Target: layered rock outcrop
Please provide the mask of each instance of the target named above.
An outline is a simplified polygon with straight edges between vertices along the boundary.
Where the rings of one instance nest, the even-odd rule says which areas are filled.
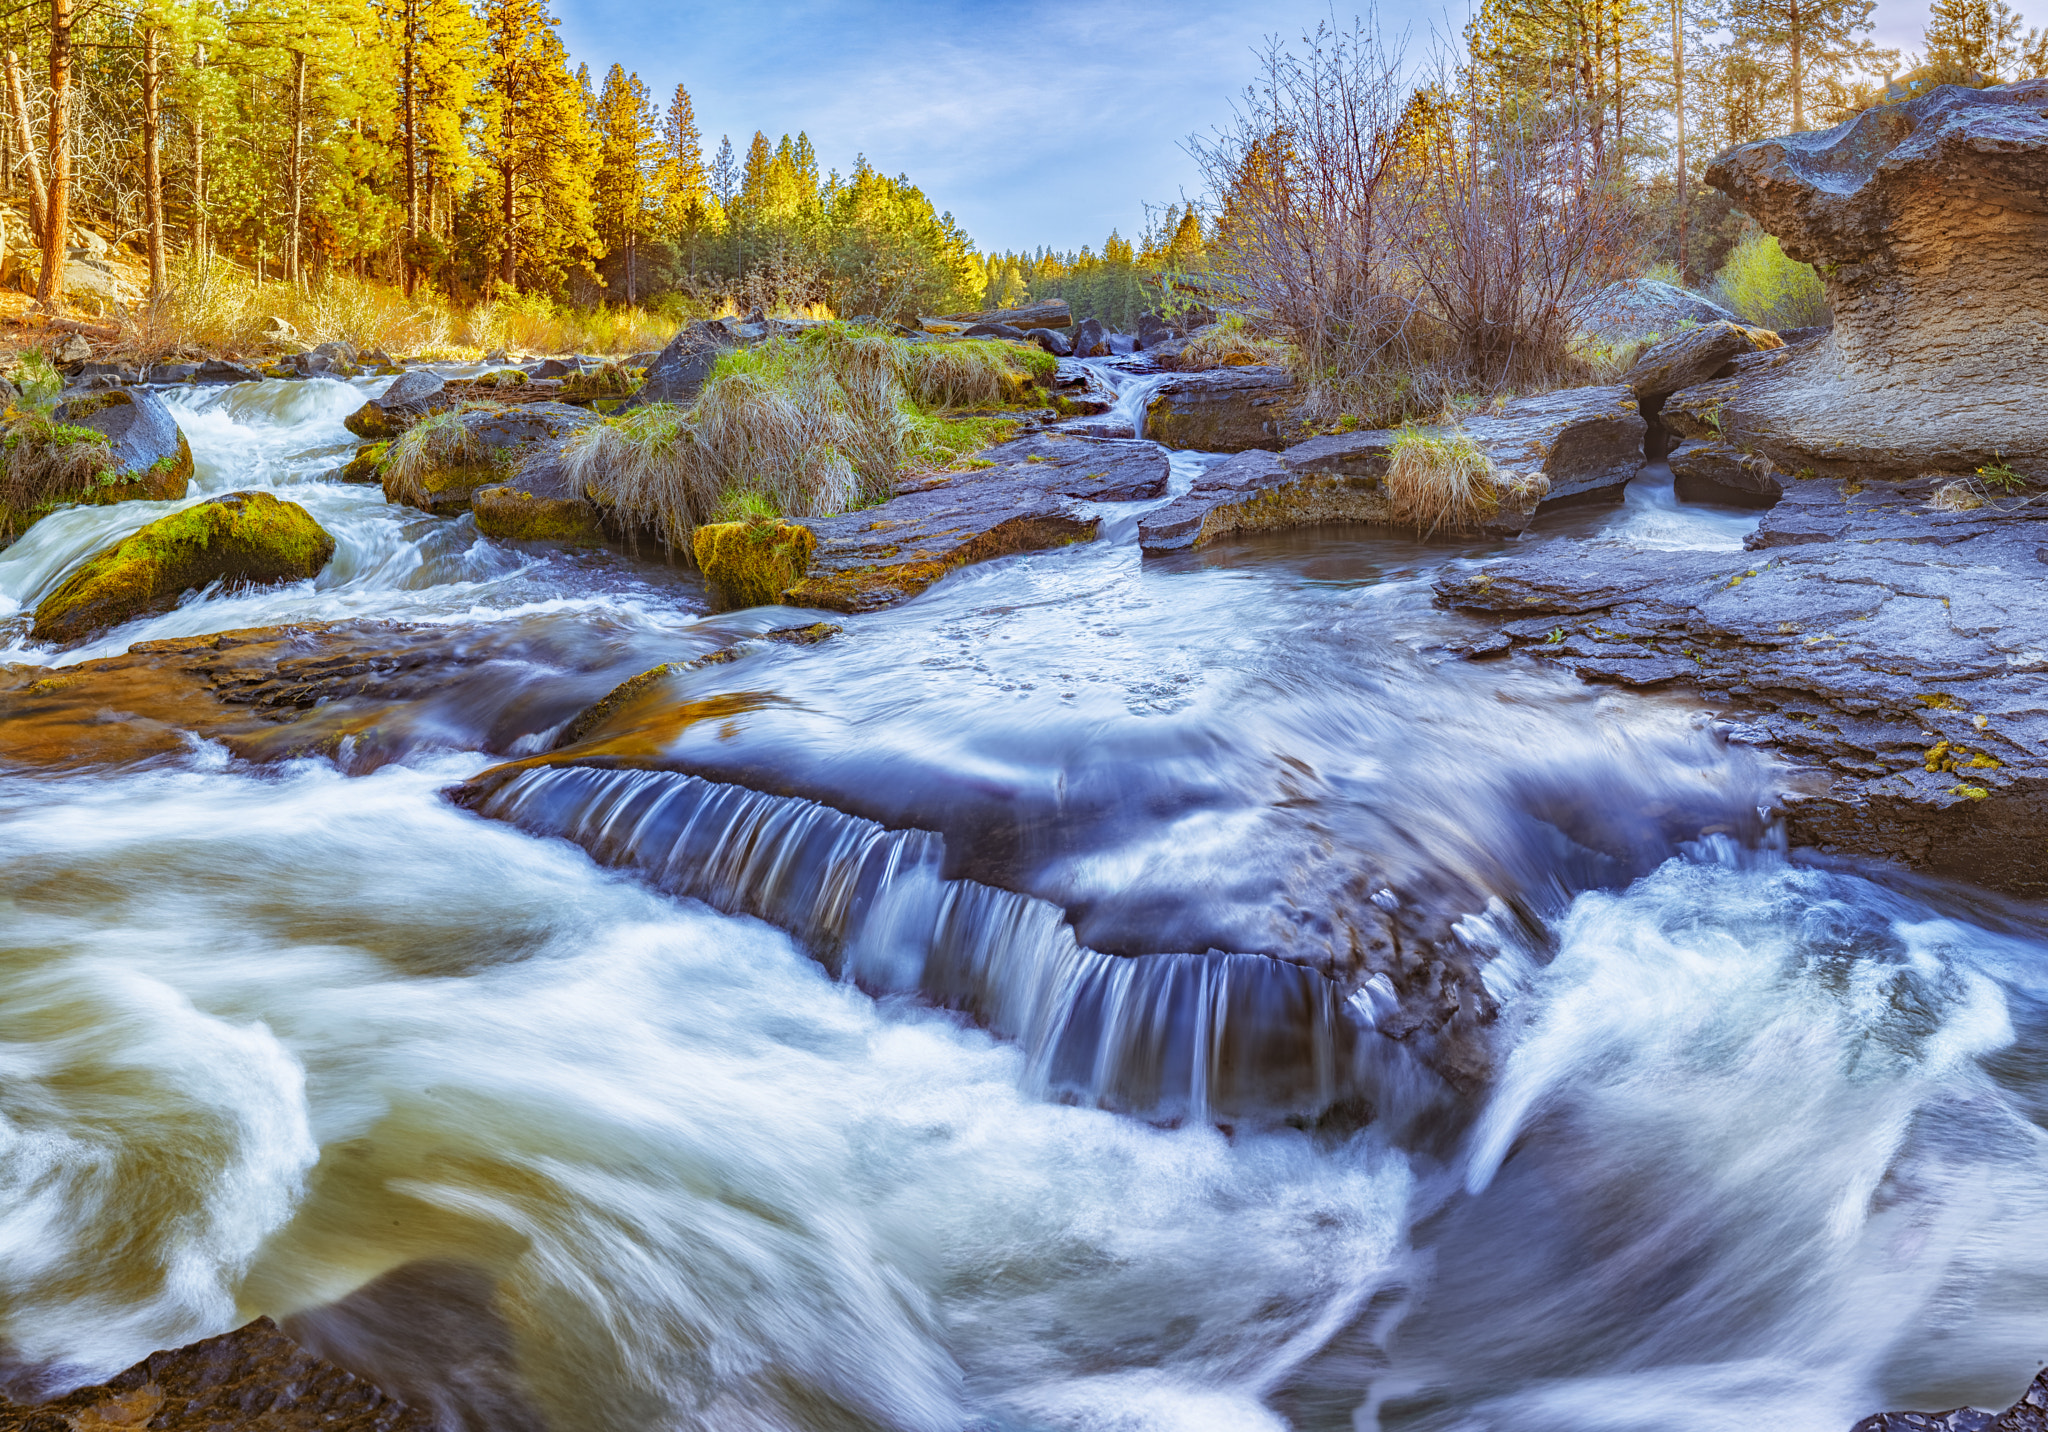
[[[1920,99],[1873,109],[1832,130],[1786,136],[1738,147],[1709,167],[1706,178],[1779,240],[1788,256],[1814,264],[1826,286],[1836,323],[1828,336],[1744,377],[1715,406],[1716,437],[1769,457],[1782,472],[1906,479],[1933,473],[1966,474],[2001,463],[2026,476],[2048,481],[2048,79],[1978,90],[1944,85]]]

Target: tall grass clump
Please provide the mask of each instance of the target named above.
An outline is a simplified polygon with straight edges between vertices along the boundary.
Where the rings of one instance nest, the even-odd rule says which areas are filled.
[[[388,498],[423,509],[433,503],[432,476],[449,471],[487,467],[492,461],[492,451],[464,422],[464,413],[478,410],[474,403],[425,416],[404,432],[392,445],[381,469]]]
[[[1053,360],[1035,350],[997,342],[908,345],[878,332],[834,324],[725,353],[690,406],[651,405],[627,411],[572,435],[562,452],[566,476],[629,519],[653,526],[671,551],[689,552],[695,527],[741,515],[821,516],[886,499],[905,466],[942,464],[1009,431],[1001,418],[945,418],[931,409],[1013,402]]]
[[[1812,266],[1785,256],[1775,235],[1759,233],[1744,239],[1734,247],[1714,283],[1719,300],[1746,323],[1774,330],[1816,326],[1829,322],[1831,315],[1823,282]]]
[[[1205,326],[1191,335],[1181,349],[1175,365],[1183,371],[1193,371],[1232,366],[1261,365],[1287,367],[1294,361],[1294,351],[1285,341],[1255,332],[1242,313],[1225,313],[1216,323]]]
[[[1507,485],[1489,458],[1468,435],[1455,432],[1435,436],[1410,425],[1404,426],[1396,440],[1385,479],[1396,520],[1414,526],[1425,537],[1440,531],[1468,531],[1499,511],[1502,491]]]

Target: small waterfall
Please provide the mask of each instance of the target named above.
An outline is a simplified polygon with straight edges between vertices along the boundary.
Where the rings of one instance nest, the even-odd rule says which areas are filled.
[[[1080,945],[1062,909],[1046,901],[943,875],[944,839],[920,830],[894,831],[816,803],[669,772],[553,766],[457,788],[456,799],[483,815],[583,845],[601,863],[632,870],[659,888],[786,928],[835,974],[875,993],[911,994],[962,1013],[1027,1050],[1033,1082],[1043,1094],[1170,1120],[1319,1115],[1341,1102],[1372,1104],[1365,1073],[1375,1051],[1364,1048],[1373,1010],[1312,969],[1264,956],[1221,952],[1117,957]]]
[[[1062,426],[1094,436],[1116,436],[1145,437],[1146,409],[1154,393],[1175,375],[1156,371],[1131,371],[1129,355],[1119,355],[1104,359],[1067,360],[1069,374],[1077,371],[1085,378],[1092,398],[1109,402],[1109,410],[1100,416],[1073,420]]]

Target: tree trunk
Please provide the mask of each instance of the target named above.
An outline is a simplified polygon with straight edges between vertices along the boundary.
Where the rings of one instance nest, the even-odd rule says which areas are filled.
[[[1685,64],[1683,18],[1683,0],[1672,0],[1672,25],[1674,52],[1675,115],[1676,129],[1676,169],[1674,189],[1678,205],[1677,230],[1677,265],[1682,282],[1688,278],[1687,236],[1689,212],[1688,176],[1686,151]]]
[[[145,209],[152,299],[161,297],[166,287],[163,198],[160,162],[160,59],[161,29],[152,25],[144,34],[143,99],[143,130]]]
[[[192,113],[192,193],[193,213],[190,242],[203,267],[208,263],[207,203],[206,196],[206,131],[202,108],[195,102]],[[195,69],[202,70],[206,67],[206,48],[201,44],[195,47]]]
[[[32,226],[39,238],[45,233],[45,211],[46,195],[38,153],[38,148],[31,125],[17,52],[11,48],[6,50],[4,58],[9,104],[25,165]]]
[[[289,162],[290,202],[290,226],[287,238],[283,278],[290,283],[300,280],[300,251],[304,185],[303,156],[305,125],[304,111],[306,58],[302,51],[293,50],[292,124]]]
[[[63,295],[63,268],[66,258],[71,157],[68,131],[71,77],[71,0],[50,0],[51,30],[50,68],[51,100],[48,134],[50,173],[43,238],[43,265],[37,293],[38,306],[53,310]]]
[[[1800,27],[1800,13],[1795,5],[1792,14],[1792,23],[1790,28],[1791,50],[1790,78],[1793,104],[1792,123],[1793,133],[1805,130],[1803,107],[1803,37]]]
[[[515,212],[515,166],[509,159],[501,165],[502,181],[502,222],[504,249],[501,261],[501,279],[508,287],[516,284],[516,238],[514,226]]]
[[[419,236],[419,202],[417,124],[417,38],[419,0],[406,0],[403,70],[404,96],[404,145],[406,221],[406,251],[402,256],[401,269],[405,294],[411,296],[415,290],[417,278],[412,255]]]

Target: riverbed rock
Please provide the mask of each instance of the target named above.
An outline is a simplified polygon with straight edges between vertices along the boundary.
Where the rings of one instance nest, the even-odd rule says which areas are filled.
[[[1688,329],[1653,346],[1638,359],[1623,380],[1640,403],[1659,402],[1677,390],[1718,377],[1733,375],[1733,361],[1743,354],[1786,346],[1776,333],[1724,320]]]
[[[344,419],[344,426],[357,436],[373,441],[394,439],[420,418],[453,404],[455,400],[444,378],[428,369],[410,369],[394,380],[381,397],[371,400]]]
[[[581,546],[597,545],[603,538],[603,515],[600,508],[570,482],[557,453],[544,447],[528,455],[508,481],[476,489],[471,495],[471,512],[478,531],[496,540],[557,542]]]
[[[1148,311],[1140,316],[1135,337],[1138,349],[1148,351],[1176,336],[1173,329],[1155,312]]]
[[[1442,601],[1504,621],[1500,634],[1516,651],[1572,669],[1584,679],[1643,688],[1675,683],[1723,694],[1739,708],[1729,719],[1733,737],[1774,751],[1800,769],[1785,800],[1788,831],[1795,844],[1891,860],[2036,899],[2048,894],[2048,876],[2034,854],[2048,825],[2048,586],[2040,553],[2048,550],[2048,513],[2019,499],[1957,510],[1938,504],[1939,480],[1855,484],[1817,478],[1790,481],[1743,553],[1647,552],[1615,544],[1562,544],[1437,582]]]
[[[92,557],[36,607],[34,640],[74,645],[97,632],[143,616],[171,609],[184,594],[220,581],[232,586],[273,585],[315,578],[335,553],[335,541],[303,507],[261,491],[228,494],[161,518]]]
[[[1731,444],[1711,440],[1686,443],[1670,453],[1667,460],[1673,472],[1676,495],[1684,501],[1769,508],[1782,496],[1783,486],[1772,462],[1762,454],[1745,452]]]
[[[0,1432],[113,1432],[117,1429],[154,1429],[158,1432],[223,1432],[227,1429],[260,1429],[264,1432],[433,1432],[433,1418],[392,1398],[378,1387],[307,1351],[263,1317],[233,1331],[174,1350],[157,1352],[104,1383],[88,1386],[38,1405],[0,1404]]]
[[[1076,325],[1071,336],[1071,354],[1077,358],[1107,356],[1110,351],[1107,332],[1102,324],[1094,318],[1089,318]]]
[[[1498,414],[1482,413],[1465,419],[1462,429],[1480,445],[1499,468],[1515,476],[1545,479],[1544,505],[1551,508],[1587,501],[1620,501],[1626,484],[1642,469],[1647,426],[1632,393],[1624,385],[1601,385],[1561,390],[1507,403]]]
[[[1041,327],[1028,331],[1025,336],[1027,341],[1033,342],[1044,351],[1056,357],[1070,357],[1072,352],[1071,344],[1067,336],[1055,330]]]
[[[1873,1415],[1857,1423],[1851,1432],[2048,1432],[2048,1369],[2043,1369],[2017,1403],[2002,1413],[1966,1407],[1939,1413],[1898,1412]]]
[[[380,465],[392,446],[389,441],[360,445],[354,456],[336,473],[340,481],[355,483],[377,483],[381,481]]]
[[[729,324],[720,320],[696,320],[677,332],[648,369],[644,383],[620,407],[629,408],[655,403],[686,404],[698,395],[720,357],[741,343]]]
[[[785,603],[853,612],[873,610],[910,598],[958,567],[998,557],[1093,539],[1099,519],[1080,504],[1156,497],[1165,493],[1169,471],[1165,455],[1149,442],[1095,440],[1042,432],[983,452],[977,459],[993,466],[946,472],[906,484],[884,505],[830,518],[802,519],[816,537],[816,548],[804,577],[782,593]]]
[[[402,503],[439,515],[453,515],[469,509],[477,490],[506,483],[528,457],[557,447],[569,435],[600,420],[589,409],[562,403],[540,402],[516,406],[469,407],[412,426],[383,459],[379,473],[387,501]]]
[[[818,538],[807,526],[778,520],[761,519],[700,525],[692,535],[692,553],[704,577],[715,611],[773,604],[781,599],[781,594],[801,580],[810,566]]]
[[[1791,351],[1786,362],[1747,368],[1718,404],[1723,437],[1769,456],[1781,470],[1847,478],[1909,479],[1933,473],[1964,474],[2003,462],[2019,473],[2048,483],[2048,78],[1982,89],[1943,85],[1921,98],[1872,109],[1833,129],[1785,136],[1738,147],[1711,164],[1705,177],[1779,240],[1788,256],[1816,265],[1827,290],[1835,325],[1826,339]]]
[[[1144,435],[1170,448],[1228,453],[1257,449],[1278,450],[1303,436],[1293,411],[1300,397],[1291,375],[1278,367],[1240,366],[1176,376],[1158,389],[1147,406]]]
[[[121,482],[150,480],[153,488],[173,497],[181,496],[194,468],[190,446],[162,398],[147,388],[123,388],[76,397],[58,405],[53,414],[57,421],[90,428],[108,436],[116,466],[111,473]]]

